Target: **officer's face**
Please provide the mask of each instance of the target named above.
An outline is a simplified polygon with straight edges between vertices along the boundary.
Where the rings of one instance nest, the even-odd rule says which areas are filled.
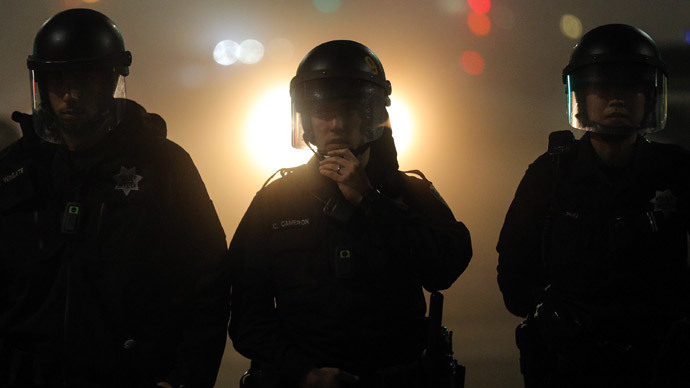
[[[49,99],[53,112],[65,128],[78,128],[97,117],[107,110],[112,97],[112,90],[113,76],[111,72],[100,70],[96,71],[78,71],[50,72],[44,75],[47,87]]]
[[[315,104],[310,111],[311,122],[314,133],[314,144],[318,150],[324,153],[337,149],[341,149],[348,148],[353,149],[358,147],[362,141],[361,127],[363,122],[362,115],[362,105],[360,100],[342,99],[340,100],[328,101]]]
[[[594,65],[582,72],[582,79],[588,79],[585,87],[587,110],[587,115],[591,121],[609,127],[640,127],[645,111],[645,85],[650,81],[645,78],[646,72],[641,69],[637,69],[630,65],[624,66],[614,65]]]

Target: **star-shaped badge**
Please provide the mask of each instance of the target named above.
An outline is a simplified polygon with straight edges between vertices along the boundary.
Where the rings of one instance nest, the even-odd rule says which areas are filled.
[[[120,173],[113,176],[116,181],[115,190],[122,190],[126,197],[132,191],[138,191],[139,189],[138,183],[144,178],[136,173],[136,167],[132,167],[130,170],[121,165]]]
[[[655,197],[649,201],[654,204],[654,211],[660,211],[666,216],[673,212],[677,210],[677,199],[670,189],[662,191],[656,191]]]

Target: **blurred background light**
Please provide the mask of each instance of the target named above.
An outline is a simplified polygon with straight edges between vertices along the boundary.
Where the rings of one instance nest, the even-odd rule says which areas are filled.
[[[690,44],[690,30],[687,30],[685,33],[685,39],[686,43]]]
[[[291,145],[291,100],[286,86],[282,84],[266,91],[259,97],[251,108],[247,117],[245,129],[246,150],[264,175],[268,176],[280,168],[296,166],[305,163],[313,153],[308,150],[295,149]]]
[[[391,104],[388,108],[393,136],[395,141],[396,148],[400,160],[403,159],[414,141],[414,132],[415,124],[413,120],[413,113],[409,108],[406,102],[402,99],[396,96],[391,96]]]
[[[478,36],[483,36],[488,35],[491,29],[491,22],[488,16],[485,14],[473,12],[469,12],[467,16],[467,21],[470,31],[474,34]]]
[[[582,32],[582,24],[579,18],[570,14],[566,14],[561,16],[560,23],[560,29],[563,35],[571,39],[577,39],[581,36]]]
[[[96,3],[100,0],[82,0],[83,2],[89,4]]]
[[[491,1],[489,0],[468,0],[467,2],[469,7],[475,12],[481,14],[485,14],[490,11],[491,5]]]
[[[477,75],[481,74],[484,70],[485,62],[483,58],[480,54],[475,51],[467,50],[462,53],[461,58],[461,64],[465,72],[471,75]]]
[[[216,45],[214,49],[213,54],[214,59],[218,64],[226,66],[231,65],[238,60],[239,49],[239,45],[235,42],[231,40],[223,40]]]
[[[237,56],[242,63],[249,64],[254,64],[259,62],[263,58],[264,54],[264,47],[259,41],[251,39],[242,41],[239,47]]]
[[[467,7],[465,0],[439,0],[438,4],[441,9],[442,10],[449,13],[457,13],[465,11]]]
[[[339,9],[341,2],[340,0],[313,0],[314,5],[320,12],[327,13],[332,13]]]
[[[296,166],[305,163],[313,154],[309,149],[303,150],[296,149],[291,146],[291,103],[289,94],[285,85],[280,85],[266,91],[258,97],[250,110],[246,120],[245,131],[246,150],[264,175],[268,176],[280,168]],[[413,132],[414,124],[413,115],[405,101],[398,97],[391,97],[391,105],[388,109],[397,151],[400,159],[404,157],[414,139]]]

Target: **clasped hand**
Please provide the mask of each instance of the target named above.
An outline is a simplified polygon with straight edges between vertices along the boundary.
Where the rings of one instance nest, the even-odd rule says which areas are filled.
[[[371,184],[364,169],[363,163],[348,149],[340,149],[327,152],[328,157],[320,161],[319,168],[319,172],[337,183],[339,188],[346,200],[354,205],[358,205],[362,199],[362,193],[372,188]]]

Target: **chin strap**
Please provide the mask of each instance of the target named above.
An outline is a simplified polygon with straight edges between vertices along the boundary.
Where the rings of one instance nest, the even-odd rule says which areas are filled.
[[[632,126],[618,127],[610,127],[601,125],[595,123],[593,127],[597,130],[592,131],[592,133],[607,141],[616,143],[621,142],[629,138],[631,135],[639,133],[642,128],[630,127]]]
[[[603,125],[596,123],[591,124],[592,129],[591,132],[610,140],[615,141],[617,138],[620,141],[630,136],[631,134],[640,132],[643,128],[637,127],[628,126],[612,127]]]
[[[349,148],[355,157],[357,157],[363,153],[368,149],[370,148],[371,144],[370,142],[362,145],[355,149]],[[326,155],[326,154],[319,152],[315,150],[314,149],[309,142],[306,142],[307,147],[314,153],[318,159],[322,160],[329,156]]]

